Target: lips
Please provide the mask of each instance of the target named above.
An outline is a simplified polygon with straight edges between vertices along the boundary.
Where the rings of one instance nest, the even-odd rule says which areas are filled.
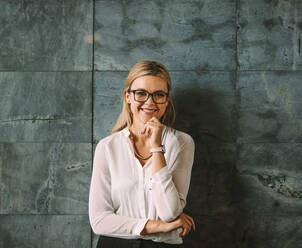
[[[157,109],[151,109],[145,108],[141,108],[142,111],[149,114],[152,113],[154,113],[159,110]]]

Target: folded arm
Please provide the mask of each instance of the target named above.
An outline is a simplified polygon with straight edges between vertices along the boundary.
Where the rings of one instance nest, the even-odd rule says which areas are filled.
[[[169,170],[167,166],[165,166],[155,173],[154,173],[150,179],[150,189],[152,189],[152,196],[154,205],[161,220],[169,222],[175,219],[182,213],[184,208],[186,204],[186,199],[189,188],[191,176],[191,172],[193,164],[194,156],[195,145],[193,140],[190,136],[189,138],[179,149],[176,156],[172,164]]]

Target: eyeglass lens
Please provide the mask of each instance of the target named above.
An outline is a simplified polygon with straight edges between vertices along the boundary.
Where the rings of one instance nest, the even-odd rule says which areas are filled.
[[[143,102],[147,100],[150,94],[152,97],[154,102],[157,103],[165,103],[167,99],[167,95],[163,92],[161,91],[157,91],[151,94],[146,91],[142,90],[136,90],[134,96],[136,101],[140,101]]]

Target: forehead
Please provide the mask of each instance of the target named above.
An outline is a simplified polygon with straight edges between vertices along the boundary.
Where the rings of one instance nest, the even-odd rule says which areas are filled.
[[[131,90],[132,89],[144,89],[150,92],[158,91],[159,90],[167,92],[168,90],[167,84],[165,80],[162,78],[157,76],[147,75],[148,76],[143,76],[136,79],[132,82]]]

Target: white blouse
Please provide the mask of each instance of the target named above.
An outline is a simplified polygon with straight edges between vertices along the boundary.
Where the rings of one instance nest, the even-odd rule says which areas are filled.
[[[130,138],[130,133],[128,127],[122,130],[100,140],[95,149],[89,197],[89,216],[91,227],[95,234],[128,239],[135,239],[139,238],[168,243],[173,244],[179,244],[183,243],[182,237],[178,236],[182,231],[181,227],[167,233],[160,232],[152,234],[140,235],[140,234],[148,220],[161,220],[169,222],[175,219],[182,213],[186,203],[186,199],[189,187],[194,156],[195,145],[191,136],[185,133],[165,126],[162,135],[162,144],[165,145],[166,151],[164,155],[167,165],[152,175],[152,167],[151,163],[152,157],[142,166],[138,159],[134,156],[134,148]]]

